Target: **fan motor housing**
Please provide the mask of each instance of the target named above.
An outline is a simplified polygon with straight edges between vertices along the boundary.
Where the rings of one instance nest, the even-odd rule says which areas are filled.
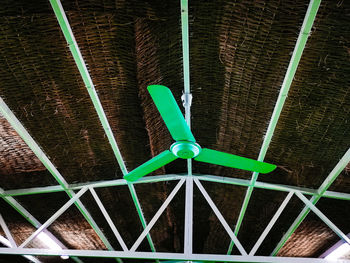
[[[171,145],[170,150],[174,155],[180,158],[185,159],[190,159],[195,157],[198,156],[201,151],[201,148],[197,143],[188,141],[178,141]]]

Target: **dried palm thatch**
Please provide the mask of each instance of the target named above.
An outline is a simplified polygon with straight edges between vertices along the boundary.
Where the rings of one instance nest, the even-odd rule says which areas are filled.
[[[198,142],[203,146],[252,158],[257,158],[309,1],[247,1],[189,1],[191,85],[193,95],[192,128]],[[179,103],[183,87],[180,9],[178,1],[93,0],[87,1],[62,1],[75,36],[129,171],[170,146],[172,140],[146,89],[149,84],[161,84],[170,87]],[[122,173],[117,163],[48,1],[9,1],[0,6],[0,95],[6,102],[69,183],[83,182],[121,178]],[[350,15],[350,4],[345,1],[323,1],[321,6],[265,160],[277,164],[276,172],[258,177],[261,181],[318,188],[350,145],[350,96],[348,84],[350,80]],[[54,180],[6,121],[0,117],[0,187],[12,189],[56,184]],[[226,253],[230,241],[214,215],[199,192],[195,188],[194,229],[194,251],[200,253]],[[255,190],[238,237],[246,248],[251,248],[284,198],[286,194],[264,190]],[[128,190],[124,187],[97,190],[99,195],[128,246],[132,245],[142,230]],[[317,256],[337,239],[315,217],[309,216],[287,243],[278,255],[299,256]],[[72,207],[49,228],[68,248],[85,249],[107,249],[75,207]],[[157,251],[181,252],[183,245],[183,221],[184,193],[183,188],[151,232]],[[234,225],[238,217],[246,188],[205,183],[205,187],[230,224]],[[39,221],[44,221],[69,198],[62,192],[17,198]],[[174,187],[174,182],[136,186],[145,217],[149,220]],[[269,255],[284,233],[302,208],[301,202],[295,198],[291,202],[259,251],[260,255]],[[249,179],[252,173],[210,165],[195,163],[193,172]],[[87,195],[81,199],[116,250],[121,248],[91,197]],[[7,219],[19,242],[33,232],[33,227],[17,219],[14,213],[9,213]],[[347,203],[336,200],[320,202],[320,206],[327,212],[334,207],[338,209],[331,212],[332,219],[349,232],[338,211],[344,212]],[[186,172],[186,163],[180,160],[158,170],[154,174],[177,173]],[[331,190],[348,192],[350,188],[347,168],[334,184]],[[149,250],[148,242],[142,242],[140,249]],[[61,260],[43,258],[46,263]],[[2,206],[3,211],[10,209],[5,202]]]

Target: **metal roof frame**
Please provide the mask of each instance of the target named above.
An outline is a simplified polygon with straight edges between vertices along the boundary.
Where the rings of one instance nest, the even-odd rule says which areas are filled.
[[[314,211],[323,221],[343,239],[350,244],[350,239],[314,206],[321,197],[336,198],[350,201],[350,194],[326,191],[350,161],[350,148],[345,154],[318,190],[313,189],[266,183],[257,181],[258,173],[253,173],[251,180],[244,180],[236,178],[227,178],[209,175],[192,175],[191,159],[187,162],[188,170],[187,175],[177,175],[151,176],[142,179],[136,183],[147,183],[174,180],[179,180],[177,185],[147,226],[133,184],[129,183],[122,179],[97,182],[86,184],[69,185],[1,98],[0,99],[0,111],[37,156],[58,182],[59,186],[54,186],[0,191],[0,196],[18,211],[38,229],[34,234],[17,248],[0,248],[0,254],[29,255],[72,255],[77,262],[81,262],[76,256],[112,257],[121,262],[120,258],[146,258],[158,260],[193,260],[238,262],[329,262],[322,259],[274,257],[286,241],[306,216],[310,210]],[[51,223],[73,203],[75,204],[110,251],[93,250],[70,250],[54,251],[45,249],[23,248]],[[193,188],[195,183],[228,233],[232,240],[227,255],[216,255],[192,254],[193,214]],[[288,192],[288,194],[249,254],[245,250],[238,240],[237,236],[254,187]],[[127,184],[144,230],[129,251],[120,235],[93,188],[118,186]],[[184,253],[157,253],[150,235],[149,231],[180,188],[186,181],[185,232]],[[128,172],[110,126],[87,69],[62,6],[59,0],[50,0],[51,4],[81,75],[111,146],[124,176]],[[311,0],[277,101],[271,119],[258,159],[259,161],[263,161],[276,126],[304,48],[320,4],[321,0]],[[200,180],[245,186],[248,188],[234,233],[231,229],[200,182]],[[294,194],[302,200],[306,206],[280,242],[270,257],[253,256],[258,248]],[[15,200],[14,196],[31,194],[57,192],[65,191],[71,199],[45,223],[41,224]],[[188,0],[180,0],[181,8],[182,41],[183,51],[184,93],[185,119],[190,127],[190,114],[191,100],[189,70]],[[112,247],[79,199],[88,189],[90,191],[115,235],[121,244],[123,251],[113,251]],[[137,247],[146,236],[153,252],[136,252]],[[235,243],[242,255],[238,256],[229,255]],[[313,195],[309,201],[304,194]],[[349,260],[340,260],[337,262],[350,262]],[[80,190],[78,194],[74,194],[74,190]]]
[[[350,161],[350,147],[341,159],[330,173],[326,179],[322,184],[317,191],[317,194],[312,197],[309,201],[314,205],[319,201],[321,197],[323,197],[327,190],[336,179]],[[310,211],[310,206],[306,205],[295,220],[279,242],[271,254],[272,255],[276,255],[286,242],[288,239],[294,232],[306,217]]]
[[[0,195],[7,197],[12,197],[37,194],[61,192],[64,191],[59,185],[55,186],[51,186],[17,189],[0,191]],[[307,195],[318,196],[318,189],[279,184],[269,183],[258,181],[257,180],[254,186],[256,188],[286,192],[295,190]],[[251,186],[250,180],[231,177],[224,177],[213,175],[197,174],[193,174],[197,179],[204,181],[243,186]],[[117,179],[113,180],[109,180],[75,184],[69,184],[67,189],[74,190],[79,190],[84,187],[102,188],[126,185],[129,183],[124,179]],[[159,182],[179,180],[188,174],[169,174],[165,175],[151,176],[144,177],[133,183],[135,184],[154,183]],[[322,197],[344,200],[350,200],[350,194],[341,192],[329,191],[325,191]],[[345,162],[346,157],[343,158]]]
[[[10,248],[0,248],[0,254],[27,255],[63,255],[76,256],[99,257],[134,258],[142,258],[155,259],[159,260],[163,259],[192,260],[208,260],[232,262],[305,262],[329,262],[328,260],[322,259],[279,257],[271,257],[254,256],[255,253],[270,229],[277,220],[282,211],[286,206],[293,194],[297,196],[324,222],[338,235],[350,244],[350,239],[299,191],[295,190],[290,190],[287,196],[254,246],[248,254],[238,240],[238,239],[229,226],[197,177],[192,176],[188,176],[182,178],[158,210],[144,231],[143,231],[130,249],[124,247],[122,251],[85,250],[65,250],[57,251],[44,249],[28,248],[23,248],[42,231],[44,230],[89,189],[93,189],[93,187],[84,187],[71,199],[59,209],[36,231],[18,247]],[[136,250],[149,231],[154,225],[184,183],[188,179],[195,182],[200,191],[209,204],[211,208],[216,215],[228,234],[235,243],[241,254],[240,256],[224,255],[217,255],[195,254],[186,252],[186,247],[184,247],[184,253],[168,253],[146,252],[136,252]],[[349,263],[350,260],[338,260],[337,262]],[[115,227],[111,221],[111,228]],[[108,215],[104,214],[107,220]],[[94,200],[98,203],[98,199]],[[184,242],[184,246],[188,245]]]
[[[20,249],[0,248],[0,254],[4,254],[21,255],[25,254],[34,255],[45,255],[58,256],[63,255],[85,257],[108,258],[125,258],[148,259],[173,260],[191,261],[196,262],[200,261],[211,262],[241,262],[264,263],[349,263],[349,260],[340,260],[334,261],[318,258],[287,257],[254,256],[223,255],[209,254],[194,254],[188,255],[181,253],[167,253],[157,252],[153,253],[147,252],[123,252],[115,251],[93,250],[62,250],[62,252],[45,249]]]
[[[1,187],[0,189],[0,197],[5,201],[12,207],[22,216],[31,224],[36,228],[39,228],[43,225],[32,215],[20,204],[12,197],[10,196],[5,196],[2,194],[4,191]],[[52,233],[45,229],[43,232],[57,244],[63,249],[67,249],[64,244],[61,243]],[[76,257],[72,257],[73,260],[78,263],[82,263],[83,261]],[[17,248],[17,243],[16,246]]]

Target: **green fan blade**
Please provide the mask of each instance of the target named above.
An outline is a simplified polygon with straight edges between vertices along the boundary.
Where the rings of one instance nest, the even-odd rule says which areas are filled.
[[[181,111],[177,104],[173,95],[170,90],[166,87],[161,85],[152,85],[147,88],[152,98],[170,133],[174,140],[179,141],[183,140],[185,141],[189,141],[196,142],[193,135],[185,120]]]
[[[195,159],[197,161],[225,166],[235,168],[256,172],[263,173],[268,173],[272,171],[276,168],[276,165],[258,161],[252,159],[246,158],[231,154],[205,148],[203,148],[201,152]]]
[[[140,178],[163,166],[178,158],[172,153],[168,150],[166,150],[138,167],[133,170],[124,176],[124,180],[125,179],[132,182],[135,181]]]

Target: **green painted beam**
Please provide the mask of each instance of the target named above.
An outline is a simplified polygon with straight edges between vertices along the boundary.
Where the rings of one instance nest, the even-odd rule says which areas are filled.
[[[58,0],[50,0],[50,2],[58,21],[64,36],[67,42],[76,64],[89,94],[97,113],[101,123],[113,150],[123,174],[127,174],[126,166],[121,156],[120,151],[117,144],[112,131],[102,106],[97,94],[93,83],[85,63],[78,46],[60,1]]]
[[[327,190],[345,168],[350,161],[350,147],[341,159],[330,173],[326,179],[319,188],[316,195],[311,197],[310,201],[314,206],[319,201],[321,197],[323,197]],[[306,217],[310,211],[309,207],[305,206],[301,212],[292,224],[288,230],[283,236],[271,254],[272,256],[276,256],[280,250],[287,241]]]
[[[50,0],[51,5],[57,18],[59,24],[68,44],[73,57],[81,75],[99,118],[119,165],[123,175],[126,175],[128,172],[116,141],[102,106],[89,73],[87,69],[86,65],[72,31],[70,25],[66,16],[60,0]],[[142,224],[142,225],[146,225],[146,223],[140,204],[137,200],[137,196],[134,187],[129,187],[130,193],[134,202],[137,211]],[[155,251],[154,245],[152,240],[149,234],[147,236],[152,251]]]
[[[284,78],[278,98],[273,112],[271,118],[258,158],[258,161],[264,161],[265,156],[267,152],[269,146],[286,99],[298,66],[304,49],[308,38],[310,34],[321,0],[311,0],[304,19],[303,24],[296,43],[288,68]],[[240,228],[252,194],[255,183],[258,177],[259,173],[254,172],[251,179],[251,185],[248,189],[246,193],[238,219],[236,223],[235,230],[235,234],[238,235]],[[231,241],[227,254],[231,254],[233,247],[234,243]]]
[[[56,168],[49,159],[43,152],[37,143],[33,139],[17,118],[9,108],[2,98],[0,96],[0,112],[12,126],[38,158],[46,168],[52,175],[60,185],[63,189],[67,190],[68,185],[60,174]]]

